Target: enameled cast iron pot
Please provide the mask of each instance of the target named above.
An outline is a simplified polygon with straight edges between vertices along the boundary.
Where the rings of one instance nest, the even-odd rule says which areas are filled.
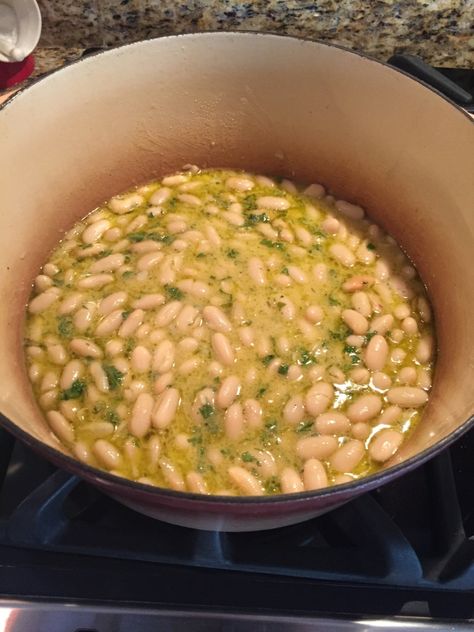
[[[139,511],[173,523],[207,529],[248,530],[278,527],[311,518],[411,470],[448,446],[473,424],[474,400],[474,236],[474,125],[465,113],[432,90],[385,65],[341,49],[310,41],[266,34],[212,33],[168,37],[129,45],[85,59],[47,77],[10,99],[0,112],[0,336],[0,409],[5,427],[25,443],[62,468],[79,475],[119,501]],[[132,185],[172,172],[189,163],[205,167],[236,167],[264,174],[285,176],[305,183],[322,182],[340,197],[358,203],[403,245],[424,279],[434,307],[438,341],[438,358],[432,395],[420,425],[400,454],[377,475],[322,491],[263,498],[209,497],[155,488],[122,479],[82,464],[68,455],[49,430],[34,400],[27,380],[22,350],[23,311],[36,271],[67,228],[102,201]]]

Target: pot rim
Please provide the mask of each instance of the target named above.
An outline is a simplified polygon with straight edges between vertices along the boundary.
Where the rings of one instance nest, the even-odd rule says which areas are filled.
[[[73,474],[78,470],[85,479],[117,492],[117,488],[124,488],[131,493],[137,493],[141,496],[157,497],[193,502],[198,501],[210,508],[226,504],[229,508],[246,506],[250,508],[260,505],[270,506],[300,503],[320,499],[331,499],[343,501],[352,494],[364,493],[382,485],[397,477],[418,467],[444,450],[474,426],[474,415],[470,416],[465,422],[454,431],[432,446],[421,451],[401,463],[354,481],[322,489],[291,494],[277,494],[269,496],[231,496],[205,495],[189,492],[183,492],[161,487],[148,485],[114,475],[106,471],[89,465],[50,446],[22,429],[0,412],[0,425],[7,429],[12,435],[49,460],[58,463]],[[42,81],[73,66],[92,59],[99,55],[113,55],[116,51],[130,47],[137,47],[156,40],[184,38],[198,38],[210,35],[220,37],[234,36],[290,39],[338,49],[344,52],[358,57],[365,61],[378,64],[419,84],[445,101],[473,125],[474,120],[467,111],[430,85],[406,72],[358,51],[351,50],[347,47],[311,38],[282,34],[273,32],[241,31],[222,31],[211,30],[205,31],[163,35],[144,39],[97,51],[66,63],[62,66],[31,80],[0,105],[0,113],[7,108],[22,94]]]

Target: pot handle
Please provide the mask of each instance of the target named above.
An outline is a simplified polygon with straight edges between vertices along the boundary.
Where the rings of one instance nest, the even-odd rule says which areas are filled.
[[[457,84],[439,70],[429,65],[420,58],[416,56],[408,54],[397,54],[388,59],[389,64],[428,84],[439,91],[459,105],[469,111],[474,111],[474,100],[472,95]],[[463,72],[461,70],[456,72]]]

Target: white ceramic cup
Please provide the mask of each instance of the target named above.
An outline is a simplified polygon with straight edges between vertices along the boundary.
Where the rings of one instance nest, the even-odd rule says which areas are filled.
[[[41,32],[41,14],[36,0],[0,0],[0,62],[19,62],[26,58],[34,49],[38,43]]]

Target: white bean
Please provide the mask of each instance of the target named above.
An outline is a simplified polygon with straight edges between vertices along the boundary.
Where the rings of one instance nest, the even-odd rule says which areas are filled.
[[[357,291],[352,295],[351,300],[353,308],[363,316],[363,317],[368,318],[372,315],[372,306],[368,297],[366,293],[362,291]]]
[[[383,372],[377,371],[373,375],[372,380],[374,387],[381,390],[386,390],[391,387],[392,381],[390,376]]]
[[[58,411],[53,410],[46,412],[46,417],[52,430],[56,434],[59,439],[68,443],[72,443],[74,440],[74,430],[70,422]]]
[[[177,491],[184,491],[186,486],[182,476],[174,464],[168,459],[164,458],[159,458],[159,465],[167,484],[173,489]]]
[[[124,197],[117,196],[111,199],[111,200],[108,204],[109,208],[116,214],[125,214],[130,212],[136,208],[144,203],[144,198],[140,195],[136,193],[132,193]]]
[[[403,435],[396,430],[389,428],[385,428],[374,435],[371,440],[368,449],[368,453],[372,459],[378,462],[384,462],[394,455],[402,443],[403,441]]]
[[[34,297],[30,302],[28,309],[31,314],[38,314],[44,311],[52,305],[59,297],[59,293],[58,288],[51,288]]]
[[[370,331],[377,333],[383,336],[391,329],[394,323],[394,319],[392,314],[385,314],[373,318],[370,324]]]
[[[331,216],[328,216],[322,223],[322,229],[329,234],[337,234],[340,228],[340,222],[335,218]]]
[[[327,281],[327,277],[328,273],[327,270],[327,266],[323,263],[317,263],[313,268],[313,276],[316,281],[317,282],[321,284],[326,283]]]
[[[100,337],[105,336],[110,336],[114,332],[120,328],[124,321],[123,318],[123,309],[117,309],[108,314],[98,325],[95,330],[95,335]]]
[[[193,306],[188,304],[183,307],[176,318],[175,323],[176,329],[181,332],[185,332],[187,330],[192,327],[195,322],[198,315],[198,309]]]
[[[224,409],[228,408],[234,401],[239,394],[241,389],[239,378],[236,376],[232,375],[225,378],[221,384],[216,396],[216,404],[219,408]]]
[[[407,386],[403,386],[401,387],[395,387],[389,390],[387,394],[387,398],[390,403],[395,404],[401,407],[414,408],[421,406],[427,402],[428,394],[420,388]]]
[[[226,186],[232,189],[243,192],[252,190],[255,185],[253,181],[246,177],[233,176],[226,179]]]
[[[346,415],[336,410],[332,410],[325,413],[319,414],[316,418],[315,425],[317,430],[320,435],[342,435],[347,434],[350,428],[350,421]]]
[[[387,361],[389,349],[388,345],[385,339],[382,335],[377,334],[371,338],[367,346],[364,356],[365,363],[370,370],[375,371],[379,371],[383,369]]]
[[[318,436],[306,437],[297,441],[296,448],[296,452],[299,458],[306,460],[313,458],[325,460],[332,454],[333,454],[338,447],[338,442],[336,437],[328,435],[322,435]]]
[[[173,420],[180,402],[180,392],[175,388],[168,388],[160,394],[154,407],[152,413],[152,422],[154,427],[160,429],[166,428]]]
[[[254,283],[259,286],[264,286],[266,283],[266,276],[265,267],[261,259],[255,257],[251,257],[248,262],[248,271],[251,278]]]
[[[78,285],[80,288],[89,289],[100,289],[105,286],[114,281],[113,275],[103,273],[105,274],[97,274],[88,276],[83,278],[79,280]]]
[[[172,192],[170,188],[163,186],[155,191],[149,198],[149,203],[155,206],[159,206],[168,200]]]
[[[162,305],[165,301],[165,297],[161,294],[155,293],[141,296],[140,298],[136,300],[131,304],[134,309],[141,309],[145,310],[149,309],[153,309]]]
[[[331,384],[324,382],[316,382],[307,392],[305,398],[305,406],[307,411],[311,416],[315,417],[326,410],[330,404],[334,396],[334,390]]]
[[[280,475],[281,488],[283,493],[298,493],[304,491],[304,485],[302,480],[300,476],[296,470],[289,467],[285,467],[282,471]]]
[[[150,370],[151,362],[151,354],[148,348],[142,345],[138,345],[133,349],[131,357],[131,365],[133,370],[138,373],[144,373]]]
[[[69,347],[71,351],[77,355],[84,357],[93,358],[101,358],[103,354],[101,349],[97,345],[91,341],[86,339],[76,338],[70,341]]]
[[[57,389],[53,389],[43,392],[39,399],[40,406],[44,409],[43,410],[49,409],[57,406],[58,393]]]
[[[116,253],[104,257],[94,262],[91,266],[89,271],[94,274],[99,273],[106,272],[110,272],[118,269],[124,264],[125,260],[125,256],[120,253]]]
[[[282,210],[287,210],[290,206],[289,201],[283,197],[269,196],[265,196],[257,198],[257,205],[259,209]]]
[[[357,275],[352,277],[346,281],[342,285],[342,289],[346,292],[355,292],[363,290],[369,288],[376,281],[373,277],[369,275]]]
[[[346,267],[350,267],[353,266],[356,260],[354,255],[347,247],[339,243],[337,243],[330,246],[329,250],[329,254],[337,261]]]
[[[234,212],[229,211],[225,211],[221,213],[222,217],[227,220],[227,222],[231,224],[232,225],[240,227],[244,225],[245,223],[245,219],[241,214]]]
[[[325,194],[325,190],[323,186],[319,184],[315,183],[313,183],[308,186],[304,191],[304,195],[305,195],[316,198],[322,198]]]
[[[67,361],[67,354],[65,349],[62,344],[47,345],[47,353],[50,360],[55,364],[60,365],[64,365]]]
[[[340,447],[329,457],[329,461],[333,469],[334,469],[340,472],[352,472],[365,455],[365,448],[363,442],[357,439],[353,439],[348,441]]]
[[[303,395],[297,394],[294,395],[288,400],[283,409],[283,417],[284,421],[292,425],[299,423],[303,418],[305,414],[305,407]]]
[[[83,333],[90,327],[95,313],[96,307],[94,303],[88,302],[73,315],[73,324],[75,328],[79,333]]]
[[[84,366],[82,362],[78,360],[70,360],[66,365],[63,370],[60,379],[60,385],[61,389],[65,390],[71,387],[74,382],[78,380],[82,377],[84,370]]]
[[[327,487],[328,483],[327,473],[323,464],[318,460],[314,458],[311,458],[304,463],[303,478],[304,486],[306,490],[315,490]]]
[[[109,390],[109,384],[107,376],[104,370],[99,362],[95,361],[89,365],[89,370],[94,381],[96,388],[101,392],[106,394]]]
[[[207,305],[203,310],[203,316],[206,322],[210,328],[214,330],[222,333],[226,333],[232,331],[232,326],[229,320],[222,310],[218,307],[211,305]]]
[[[193,471],[186,474],[186,482],[188,487],[191,492],[201,494],[209,494],[207,484],[202,475]]]
[[[351,370],[349,376],[352,381],[357,384],[367,384],[370,380],[370,372],[366,369],[362,367]]]
[[[433,353],[434,342],[432,336],[427,335],[422,337],[418,343],[415,354],[416,358],[419,363],[424,364],[428,363],[432,359]]]
[[[368,328],[368,322],[366,318],[356,310],[347,309],[342,312],[341,316],[343,320],[348,326],[355,334],[361,335],[367,332]]]
[[[154,352],[152,364],[153,370],[162,373],[166,373],[173,367],[175,360],[175,346],[173,342],[166,339],[161,341]]]
[[[346,412],[347,417],[353,422],[368,421],[377,415],[380,411],[382,407],[382,402],[380,396],[373,394],[366,394],[359,397],[352,403],[351,403]]]
[[[254,342],[254,332],[252,328],[250,327],[242,327],[238,329],[238,335],[240,339],[240,340],[244,346],[253,346]]]
[[[239,466],[232,466],[228,468],[228,475],[232,482],[243,494],[252,496],[257,495],[262,495],[264,491],[262,486],[258,479],[244,468]]]
[[[260,428],[263,423],[263,412],[261,404],[255,399],[247,399],[243,405],[243,413],[245,421],[249,428],[253,429]]]
[[[417,380],[417,372],[415,368],[410,366],[411,367],[405,367],[400,370],[398,374],[398,380],[401,384],[408,385],[414,385]]]
[[[362,219],[365,214],[364,209],[359,206],[355,205],[343,200],[336,200],[335,205],[336,209],[344,215],[352,219]]]
[[[145,315],[143,310],[139,309],[135,309],[125,320],[121,326],[118,331],[118,335],[123,338],[131,336],[142,323]]]
[[[288,271],[291,278],[296,282],[300,284],[306,284],[308,280],[306,275],[301,268],[298,267],[293,265],[288,265]]]
[[[151,426],[151,415],[155,403],[153,397],[149,394],[144,392],[139,394],[133,406],[131,416],[129,422],[129,431],[135,436],[141,438],[148,432]]]
[[[85,228],[82,234],[82,239],[83,243],[87,244],[91,244],[99,240],[102,236],[111,226],[111,222],[105,219],[101,219],[94,222]]]
[[[234,350],[228,339],[223,333],[217,332],[212,335],[211,340],[212,348],[217,360],[222,364],[226,366],[230,366],[234,363],[235,359],[235,355]]]
[[[174,377],[172,372],[168,372],[163,374],[155,380],[154,385],[154,391],[159,394],[163,392],[167,388],[173,384]]]
[[[159,252],[150,252],[141,256],[138,260],[136,264],[138,271],[147,271],[159,264],[164,258],[164,253],[157,251]]]
[[[244,433],[244,428],[245,420],[243,414],[241,403],[235,402],[227,408],[224,417],[224,425],[226,437],[231,440],[234,441],[241,439]]]

